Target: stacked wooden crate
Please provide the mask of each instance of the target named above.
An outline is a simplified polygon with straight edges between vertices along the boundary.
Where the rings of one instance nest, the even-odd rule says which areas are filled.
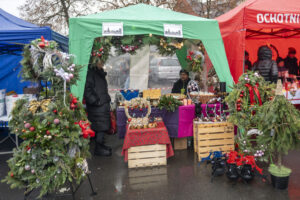
[[[129,168],[148,167],[154,166],[165,165],[167,164],[167,160],[166,145],[164,144],[157,144],[153,145],[148,145],[142,146],[130,147],[128,150],[128,166]]]
[[[223,153],[227,153],[231,151],[229,150],[234,150],[234,125],[228,122],[217,122],[213,123],[207,122],[200,122],[194,121],[194,126],[193,124],[194,132],[194,149],[198,156],[198,161],[202,161],[200,160],[208,156],[210,152],[218,151],[222,151]]]

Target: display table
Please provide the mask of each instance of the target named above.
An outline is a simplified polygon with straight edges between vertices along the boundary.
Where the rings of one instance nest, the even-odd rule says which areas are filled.
[[[288,91],[284,92],[284,94],[289,101],[293,104],[295,105],[299,105],[300,103],[300,90],[298,89],[295,94],[295,96],[292,96],[290,92]]]
[[[155,107],[152,107],[151,116],[158,117],[162,117],[165,125],[167,127],[168,133],[170,137],[175,138],[189,137],[193,136],[193,120],[195,117],[195,105],[189,105],[187,106],[181,106],[174,112],[168,112],[165,110],[161,110]],[[124,108],[118,108],[116,113],[117,119],[117,123],[118,133],[120,138],[124,138],[126,133],[127,118],[125,114]],[[146,111],[133,110],[133,113],[138,117],[145,115]],[[217,114],[219,114],[221,104],[209,104],[207,107],[212,108],[216,106]],[[202,104],[202,114],[206,117],[206,104]]]
[[[129,129],[127,126],[127,132],[125,137],[123,146],[122,151],[122,155],[124,156],[124,160],[127,161],[128,159],[128,149],[131,147],[142,146],[158,144],[165,144],[166,146],[166,154],[167,158],[173,156],[174,152],[172,146],[166,127],[163,122],[158,122],[158,126],[156,128],[138,129]]]

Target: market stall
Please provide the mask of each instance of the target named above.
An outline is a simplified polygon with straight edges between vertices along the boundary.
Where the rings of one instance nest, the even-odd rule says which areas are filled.
[[[109,35],[114,36],[143,35],[153,35],[201,40],[202,41],[209,56],[219,77],[220,81],[226,82],[228,89],[232,86],[233,81],[227,64],[226,57],[217,21],[209,19],[205,19],[147,5],[141,4],[133,6],[86,16],[78,17],[70,19],[70,34],[69,36],[70,52],[76,56],[76,61],[78,64],[86,66],[89,62],[94,40],[95,38]],[[80,79],[76,86],[72,87],[72,92],[82,100],[87,71],[87,66],[81,72]],[[104,31],[103,27],[112,31],[115,27],[117,31],[114,33],[109,33]]]
[[[288,2],[284,0],[279,0],[275,1],[271,0],[248,0],[238,6],[232,10],[216,18],[219,23],[229,65],[231,73],[236,83],[245,70],[244,67],[244,54],[245,50],[249,52],[250,61],[255,62],[257,58],[257,51],[260,46],[265,45],[271,45],[275,46],[280,57],[284,58],[287,56],[289,47],[293,47],[296,49],[300,49],[299,36],[299,31],[300,25],[299,21],[300,7],[300,2],[296,0],[292,0]],[[295,55],[299,58],[299,53]]]

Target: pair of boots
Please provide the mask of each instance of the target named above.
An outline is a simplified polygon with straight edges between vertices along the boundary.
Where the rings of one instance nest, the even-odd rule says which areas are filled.
[[[108,146],[105,145],[104,142],[100,143],[96,142],[94,154],[96,156],[106,156],[108,157],[112,155],[112,148]]]

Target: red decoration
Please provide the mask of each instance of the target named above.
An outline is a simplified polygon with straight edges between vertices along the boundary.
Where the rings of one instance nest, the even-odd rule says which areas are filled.
[[[128,122],[131,122],[133,120],[130,118],[128,118]]]
[[[231,152],[227,154],[228,160],[227,158],[227,163],[230,164],[236,164],[238,166],[243,166],[241,165],[247,164],[251,165],[252,169],[256,169],[261,175],[262,173],[262,169],[257,166],[255,160],[254,156],[248,156],[250,155],[245,156],[242,154],[237,154],[239,153],[235,151],[231,151]]]
[[[46,132],[47,135],[50,135],[51,133],[48,129]]]
[[[238,106],[237,111],[241,111],[241,108],[239,107]]]
[[[242,94],[240,94],[241,99],[243,97],[245,96]]]
[[[241,99],[238,99],[237,102],[240,103],[241,103]]]
[[[78,124],[82,130],[82,136],[85,138],[91,137],[95,137],[95,132],[90,128],[90,124],[86,121],[78,121],[80,122],[75,122],[75,124]]]
[[[262,101],[260,96],[259,91],[258,89],[259,85],[257,82],[254,87],[253,85],[252,87],[252,85],[248,83],[244,85],[249,89],[250,99],[250,104],[253,105],[257,102],[255,102],[254,92],[255,92],[257,97],[259,101],[259,105],[261,106],[262,105]]]
[[[195,53],[193,51],[189,51],[189,55],[191,56]]]
[[[28,129],[32,132],[35,131],[35,127],[30,127],[30,129]]]
[[[13,177],[14,176],[13,172],[11,172],[10,177]]]
[[[53,110],[53,113],[57,114],[57,110],[55,110],[57,109]]]

